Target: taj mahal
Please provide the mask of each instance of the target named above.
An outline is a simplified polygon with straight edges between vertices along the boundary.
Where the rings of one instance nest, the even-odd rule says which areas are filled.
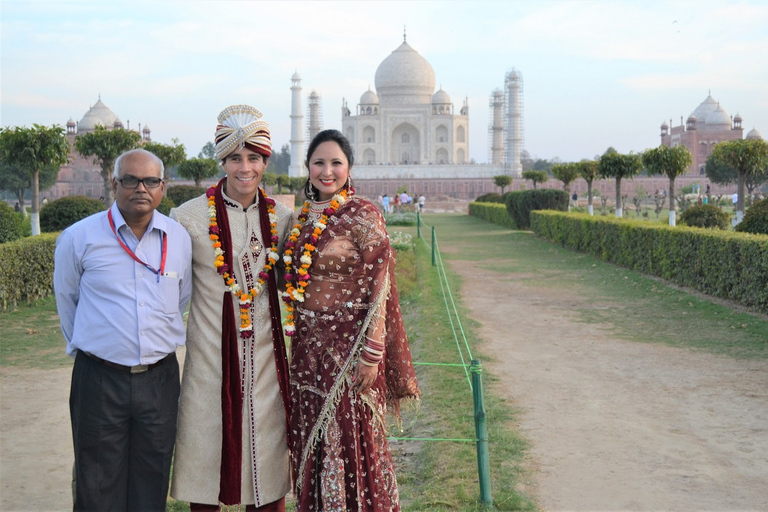
[[[404,34],[403,42],[382,61],[375,72],[375,90],[369,89],[363,92],[353,110],[344,98],[341,110],[341,129],[352,145],[356,160],[354,174],[357,189],[366,195],[391,194],[400,186],[429,195],[443,195],[455,197],[470,197],[492,191],[495,187],[490,178],[504,173],[518,178],[521,173],[520,156],[522,149],[522,75],[515,69],[507,73],[504,91],[495,89],[488,104],[491,109],[489,132],[489,164],[480,165],[468,162],[469,148],[469,106],[466,98],[457,110],[448,93],[441,87],[436,90],[436,74],[430,63],[409,45]],[[297,71],[291,78],[292,103],[291,120],[291,162],[289,176],[306,176],[306,170],[302,165],[305,145],[320,129],[320,97],[314,90],[310,95],[308,109],[308,130],[304,131],[300,76]]]

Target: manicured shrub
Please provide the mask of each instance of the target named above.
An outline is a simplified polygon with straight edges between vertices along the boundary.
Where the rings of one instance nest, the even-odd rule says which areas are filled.
[[[647,222],[550,211],[537,211],[531,214],[531,229],[538,235],[575,250],[587,253],[620,266],[665,279],[679,285],[696,289],[703,293],[739,302],[748,308],[768,314],[768,287],[764,286],[768,279],[768,235],[748,234],[715,229],[707,230],[682,226],[671,226]]]
[[[735,228],[735,231],[759,234],[768,234],[768,198],[756,202],[747,210],[743,219]]]
[[[495,224],[513,229],[517,229],[513,220],[508,213],[505,205],[496,203],[489,203],[473,202],[469,204],[469,215]]]
[[[480,196],[475,199],[475,202],[484,203],[503,203],[504,199],[502,195],[497,193],[488,193]]]
[[[712,205],[706,205],[702,204],[687,208],[680,216],[680,223],[692,227],[708,228],[727,229],[730,221],[730,215],[724,212],[717,207]]]
[[[569,198],[567,193],[561,190],[547,189],[536,189],[532,190],[510,192],[506,197],[505,203],[510,216],[520,229],[529,229],[530,225],[530,213],[535,210],[546,210],[567,211],[569,203]]]
[[[157,211],[167,216],[170,212],[170,210],[176,206],[172,200],[166,195],[162,199],[160,203],[157,208]]]
[[[55,241],[59,234],[43,234],[39,236],[25,238],[0,245],[0,308],[5,309],[22,304],[29,304],[53,294],[53,272]]]
[[[78,221],[100,211],[104,211],[106,208],[102,202],[95,199],[83,196],[67,196],[50,202],[40,210],[40,224],[42,232],[58,232],[63,230]]]
[[[23,226],[21,214],[14,211],[15,210],[4,201],[0,201],[0,243],[4,243],[22,238],[23,234]]]
[[[178,206],[205,193],[206,189],[202,187],[196,187],[192,185],[178,185],[174,186],[170,186],[166,188],[166,196],[172,201],[174,206]]]

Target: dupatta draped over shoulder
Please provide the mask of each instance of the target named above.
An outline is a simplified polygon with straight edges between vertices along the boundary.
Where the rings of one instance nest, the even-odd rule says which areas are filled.
[[[289,425],[291,441],[291,456],[298,503],[297,511],[335,510],[399,510],[396,477],[386,436],[385,417],[387,410],[399,415],[399,402],[403,399],[417,399],[420,395],[400,310],[395,281],[395,253],[390,245],[383,216],[371,202],[352,197],[339,207],[318,240],[309,271],[311,278],[303,302],[296,304],[296,334],[293,339],[290,376],[291,414]],[[351,387],[357,361],[369,335],[380,322],[384,323],[385,354],[372,389],[360,394]],[[299,235],[298,246],[302,247],[313,231],[313,222],[307,222]],[[296,251],[294,264],[298,267],[302,251]]]

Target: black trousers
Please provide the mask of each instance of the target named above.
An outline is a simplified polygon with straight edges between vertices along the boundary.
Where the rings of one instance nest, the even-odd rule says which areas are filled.
[[[75,456],[75,511],[165,511],[175,438],[180,388],[179,364],[174,354],[159,366],[142,373],[133,374],[106,366],[78,351],[73,370],[70,397],[70,409]]]

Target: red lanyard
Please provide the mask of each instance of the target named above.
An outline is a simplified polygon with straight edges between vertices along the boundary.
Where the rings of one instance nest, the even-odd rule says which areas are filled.
[[[144,266],[157,275],[157,281],[159,282],[160,275],[164,273],[167,251],[167,237],[165,232],[162,232],[161,249],[161,263],[159,271],[147,263],[138,258],[132,250],[127,245],[123,239],[122,235],[117,233],[110,208],[108,212],[108,220],[111,228],[119,243],[126,253],[136,261]]]

